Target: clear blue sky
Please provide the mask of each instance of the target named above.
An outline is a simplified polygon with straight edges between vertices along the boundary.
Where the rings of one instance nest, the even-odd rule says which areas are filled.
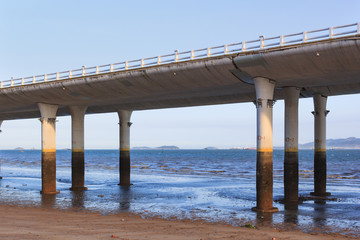
[[[177,49],[181,51],[195,49],[247,40],[257,39],[259,35],[272,36],[359,22],[360,1],[356,0],[336,1],[332,0],[274,1],[240,1],[236,0],[176,1],[127,1],[113,0],[91,1],[20,0],[16,1],[1,1],[0,14],[0,80],[14,78],[78,68],[83,65],[92,66],[170,53]],[[134,112],[132,117],[131,146],[145,146],[176,145],[182,148],[201,148],[209,146],[224,148],[239,146],[256,146],[256,112],[253,103],[144,111]],[[330,138],[360,137],[360,111],[355,107],[360,101],[360,94],[328,98],[328,137]],[[87,115],[85,121],[85,148],[118,148],[118,118],[116,112],[107,114]],[[41,138],[40,122],[36,119],[7,121],[3,123],[0,138],[0,149],[11,149],[19,146],[27,148],[40,148]],[[301,99],[300,104],[300,143],[313,141],[313,132],[312,99]],[[71,148],[71,134],[70,117],[59,117],[57,125],[57,148]],[[284,110],[283,101],[278,101],[274,108],[274,146],[283,146],[283,120]]]

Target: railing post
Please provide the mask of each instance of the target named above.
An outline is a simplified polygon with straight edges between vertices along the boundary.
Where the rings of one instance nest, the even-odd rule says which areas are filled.
[[[33,76],[33,83],[36,83],[36,78],[37,77]]]
[[[194,58],[194,50],[191,50],[191,55],[190,59],[193,60]]]
[[[242,51],[243,53],[246,49],[246,44],[245,46],[246,42],[244,40],[242,43]]]
[[[69,70],[69,78],[72,78],[72,70]]]
[[[357,25],[357,34],[360,35],[360,22],[358,22]]]
[[[59,80],[59,72],[57,72],[56,76],[56,80]]]
[[[24,78],[22,78],[21,86],[22,85],[26,84],[25,83]]]
[[[85,66],[82,66],[82,76],[85,76]]]
[[[144,59],[141,59],[141,67],[144,67]]]
[[[96,66],[96,74],[99,74],[99,68],[100,67]]]
[[[307,40],[307,33],[305,32],[303,32],[303,42],[304,44]]]
[[[332,39],[333,37],[333,27],[330,27],[329,30],[329,38]]]
[[[14,78],[12,76],[11,81],[11,88],[14,84]]]
[[[228,44],[224,45],[224,54],[225,56],[228,52],[228,45],[226,45]]]
[[[210,48],[207,48],[207,57],[211,57],[211,52]]]
[[[128,70],[128,61],[126,61],[125,64],[125,70]]]
[[[0,87],[3,88],[3,81],[1,81],[1,86]]]
[[[280,37],[280,46],[283,46],[284,42],[284,38],[282,34]]]
[[[45,74],[44,77],[44,82],[48,81],[47,80],[47,74]]]
[[[175,50],[175,62],[178,62],[178,50]]]
[[[110,64],[110,72],[113,72],[113,64]]]
[[[259,43],[260,41],[260,49],[263,49],[264,47],[264,36],[260,36]]]
[[[158,59],[157,64],[160,65],[161,63],[161,56],[158,56]]]

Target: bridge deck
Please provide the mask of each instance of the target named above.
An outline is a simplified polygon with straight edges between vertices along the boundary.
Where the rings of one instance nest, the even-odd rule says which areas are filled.
[[[87,113],[98,113],[113,112],[119,109],[137,110],[167,108],[245,102],[253,101],[255,97],[255,91],[251,78],[259,76],[268,78],[276,81],[275,99],[283,99],[283,93],[281,87],[294,86],[301,88],[301,97],[309,97],[316,93],[320,93],[327,96],[360,93],[360,39],[359,35],[347,37],[269,49],[262,49],[255,51],[159,65],[143,68],[117,72],[113,72],[89,76],[83,76],[55,81],[44,82],[40,84],[32,84],[0,89],[0,120],[41,117],[36,103],[59,104],[58,115],[69,115],[68,105],[89,105]]]

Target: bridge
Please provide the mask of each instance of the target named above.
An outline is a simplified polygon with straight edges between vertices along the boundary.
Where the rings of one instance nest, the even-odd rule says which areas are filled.
[[[272,110],[275,100],[285,99],[285,147],[284,170],[284,194],[286,202],[298,202],[298,104],[299,98],[313,97],[314,101],[315,134],[314,179],[314,196],[330,195],[326,191],[326,111],[326,101],[329,96],[360,93],[360,23],[346,25],[272,37],[260,36],[255,40],[182,52],[178,51],[165,55],[91,67],[87,67],[66,71],[0,81],[0,121],[16,119],[40,118],[42,128],[42,194],[58,194],[56,187],[56,169],[55,122],[56,116],[72,115],[72,190],[86,190],[84,183],[84,114],[118,112],[120,121],[120,185],[130,186],[130,120],[132,112],[139,110],[247,102],[255,102],[257,114],[257,205],[254,210],[264,212],[278,211],[273,207],[272,184],[273,171],[272,166]]]

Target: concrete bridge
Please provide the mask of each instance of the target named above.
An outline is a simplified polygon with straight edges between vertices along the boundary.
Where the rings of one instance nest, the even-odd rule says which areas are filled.
[[[111,64],[27,77],[1,81],[0,96],[0,121],[15,119],[40,118],[42,126],[42,194],[59,193],[56,189],[56,169],[55,122],[56,116],[72,115],[72,190],[85,190],[84,179],[84,114],[118,112],[120,121],[120,185],[130,186],[130,118],[133,111],[151,109],[247,102],[255,102],[257,114],[257,205],[254,210],[264,212],[278,211],[273,207],[272,130],[272,109],[276,100],[285,99],[285,148],[284,171],[284,193],[286,202],[298,202],[298,98],[313,97],[315,123],[314,190],[313,195],[326,197],[326,169],[326,103],[327,97],[336,95],[360,93],[360,23],[267,38],[261,36],[256,40],[183,52],[176,51],[172,54]]]

